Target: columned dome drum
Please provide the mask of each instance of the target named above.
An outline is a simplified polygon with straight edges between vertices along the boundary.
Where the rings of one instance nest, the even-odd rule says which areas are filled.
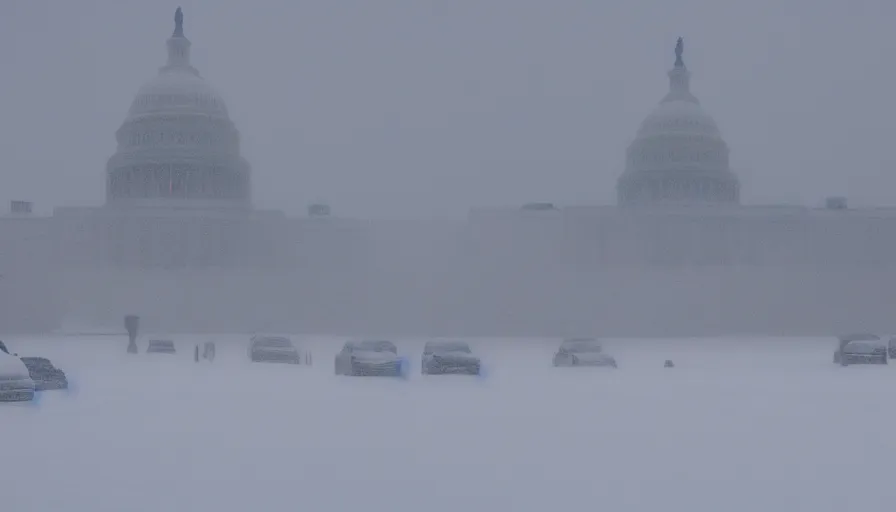
[[[178,7],[175,17],[175,31],[167,41],[168,60],[155,77],[140,88],[123,123],[116,134],[117,150],[107,163],[107,203],[122,205],[173,205],[247,208],[250,203],[250,166],[240,155],[239,133],[230,119],[225,103],[213,87],[204,80],[190,62],[190,41],[184,36],[182,11]]]
[[[690,74],[682,60],[683,42],[680,37],[676,49],[676,62],[669,74],[670,90],[655,109],[642,123],[634,140],[627,150],[626,168],[617,185],[618,201],[619,205],[682,204],[739,204],[739,181],[729,168],[729,150],[712,118],[707,114],[689,88]]]

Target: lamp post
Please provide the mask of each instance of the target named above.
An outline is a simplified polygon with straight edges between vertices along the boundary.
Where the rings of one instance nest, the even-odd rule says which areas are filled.
[[[129,337],[129,341],[127,349],[127,353],[132,354],[138,354],[138,349],[136,343],[139,325],[139,316],[135,315],[127,315],[124,320],[125,326]]]

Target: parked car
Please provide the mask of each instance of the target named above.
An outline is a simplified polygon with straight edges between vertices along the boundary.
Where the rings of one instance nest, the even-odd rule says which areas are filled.
[[[889,338],[888,345],[888,357],[891,358],[896,358],[896,336]]]
[[[349,341],[345,343],[342,349],[335,357],[335,373],[339,375],[362,376],[400,376],[402,369],[402,361],[397,352],[397,348],[391,341],[383,340],[366,340],[364,341]]]
[[[879,336],[868,333],[862,333],[842,336],[838,338],[838,346],[834,353],[833,362],[845,366],[851,364],[887,364],[887,345],[883,342]]]
[[[847,343],[841,350],[839,361],[842,366],[854,364],[888,364],[887,353],[887,346],[880,340],[855,340]]]
[[[35,385],[24,362],[20,358],[0,350],[0,401],[31,401],[34,397],[35,389]]]
[[[49,359],[41,357],[22,357],[21,359],[27,368],[31,379],[34,381],[35,389],[37,391],[68,389],[68,384],[67,378],[63,370],[56,368]]]
[[[468,343],[460,341],[430,341],[425,344],[421,364],[421,374],[457,374],[480,375],[481,359],[474,355]]]
[[[571,338],[563,341],[553,358],[553,365],[556,367],[579,366],[604,366],[616,368],[617,364],[615,358],[610,355],[605,353],[600,342],[593,338]]]
[[[176,353],[175,344],[170,340],[150,340],[147,348],[146,353],[157,353],[172,354]]]
[[[259,335],[252,337],[249,344],[248,353],[249,359],[253,362],[269,362],[278,363],[301,364],[301,355],[293,343],[291,339],[280,336],[263,336]]]

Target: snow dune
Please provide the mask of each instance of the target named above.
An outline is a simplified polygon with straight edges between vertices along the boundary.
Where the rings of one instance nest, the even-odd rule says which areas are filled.
[[[419,375],[419,361],[423,340],[395,340],[413,365],[409,379],[335,377],[332,360],[342,339],[292,337],[315,354],[312,367],[248,363],[245,335],[173,336],[180,352],[176,355],[125,355],[126,340],[116,337],[5,339],[21,355],[44,355],[66,371],[76,388],[71,392],[45,392],[37,404],[0,404],[2,509],[20,511],[322,511],[525,511],[568,510],[730,512],[893,510],[891,468],[896,456],[893,403],[896,366],[838,367],[831,362],[834,339],[610,340],[604,344],[619,360],[620,369],[554,369],[549,362],[557,342],[541,340],[470,340],[489,370],[486,378]],[[217,360],[195,365],[191,347],[210,339],[218,341]],[[663,360],[672,358],[678,367],[664,370]]]

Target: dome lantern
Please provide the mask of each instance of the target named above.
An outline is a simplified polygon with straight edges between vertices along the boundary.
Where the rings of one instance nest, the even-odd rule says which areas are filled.
[[[191,41],[184,35],[182,8],[176,8],[174,33],[166,40],[167,60],[156,75],[139,89],[121,126],[116,133],[117,151],[107,162],[107,204],[117,205],[175,207],[249,208],[251,200],[250,166],[240,154],[239,133],[230,118],[224,100],[190,62]]]
[[[713,119],[704,110],[690,89],[690,73],[683,61],[684,42],[679,37],[675,49],[675,64],[669,72],[669,90],[654,110],[641,124],[634,140],[627,150],[626,167],[617,184],[618,204],[625,206],[665,204],[739,204],[739,181],[729,168],[729,151]]]
[[[683,38],[679,37],[675,51],[676,58],[674,66],[668,73],[669,79],[669,91],[661,102],[678,101],[684,101],[699,104],[699,100],[690,92],[690,74],[685,65],[683,59]]]
[[[191,42],[185,37],[183,27],[183,14],[181,8],[178,7],[175,14],[175,28],[173,34],[167,41],[168,59],[165,67],[162,68],[162,72],[173,68],[180,68],[198,75],[198,71],[190,65],[190,52]]]

